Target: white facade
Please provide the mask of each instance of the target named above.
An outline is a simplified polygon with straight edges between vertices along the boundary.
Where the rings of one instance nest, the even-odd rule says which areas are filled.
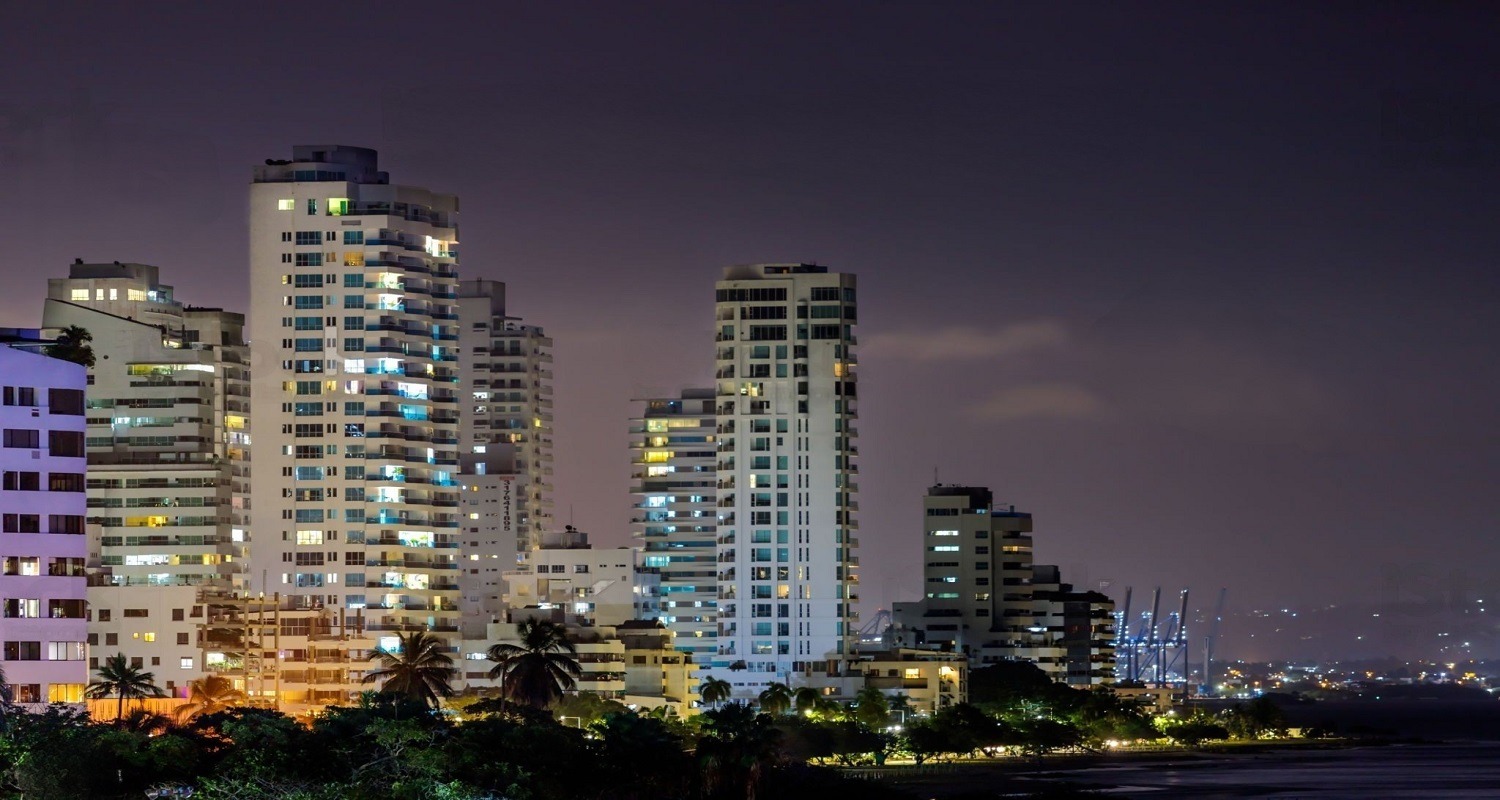
[[[856,476],[855,277],[806,264],[763,264],[728,268],[716,287],[716,376],[718,451],[719,633],[712,673],[731,682],[737,696],[752,694],[770,682],[818,683],[843,674],[856,630]]]
[[[529,607],[560,608],[584,626],[615,626],[634,620],[656,620],[661,613],[660,576],[658,570],[642,566],[640,552],[632,548],[590,548],[585,534],[570,527],[563,532],[549,535],[541,547],[525,553],[526,563],[522,569],[506,575],[506,605],[511,611]]]
[[[462,470],[460,475],[462,540],[460,550],[459,573],[461,626],[466,639],[482,635],[487,625],[505,619],[505,575],[518,569],[519,554],[517,524],[519,508],[526,487],[525,478],[504,471],[510,462],[483,454],[460,454]]]
[[[475,461],[485,464],[490,475],[509,474],[521,479],[508,487],[512,490],[512,518],[516,548],[507,553],[482,548],[483,539],[510,539],[481,525],[466,524],[464,557],[475,554],[488,561],[491,556],[514,557],[508,569],[519,563],[517,554],[538,547],[543,535],[554,528],[551,496],[553,432],[551,352],[552,342],[540,327],[523,324],[520,319],[507,315],[505,283],[489,280],[461,280],[458,290],[460,366],[459,392],[463,402],[459,452],[481,457]]]
[[[458,631],[457,557],[459,542],[457,343],[457,197],[390,183],[372,150],[340,146],[297,146],[290,161],[271,161],[256,170],[250,190],[251,333],[255,360],[252,458],[258,473],[251,492],[251,570],[246,584],[251,592],[279,593],[287,607],[336,610],[357,633],[323,645],[349,652],[351,659],[400,632],[429,631],[456,646]],[[316,697],[317,686],[283,687],[287,699]]]
[[[0,600],[0,654],[13,703],[80,702],[88,679],[85,559],[87,555],[84,408],[85,368],[80,365],[0,345],[0,427],[4,434],[0,449],[0,469],[4,480],[0,496]]]
[[[248,492],[249,397],[248,350],[243,338],[243,316],[214,309],[186,309],[171,299],[170,288],[158,285],[156,267],[134,264],[86,264],[74,263],[68,279],[51,279],[42,322],[48,329],[76,325],[91,331],[96,359],[87,391],[89,476],[88,480],[91,668],[110,655],[121,653],[133,664],[152,672],[159,687],[184,697],[189,682],[203,676],[197,632],[204,614],[197,592],[204,587],[231,588],[243,565],[246,496]],[[96,301],[99,283],[119,283]]]
[[[714,389],[688,389],[679,396],[641,400],[640,415],[631,421],[632,475],[632,530],[643,552],[645,566],[661,570],[662,622],[675,633],[674,646],[702,663],[711,663],[717,654],[717,582],[718,566],[717,533],[716,415]]]

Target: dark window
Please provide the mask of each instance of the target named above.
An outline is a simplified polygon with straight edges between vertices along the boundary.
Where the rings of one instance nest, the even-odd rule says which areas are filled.
[[[85,456],[85,439],[84,432],[49,430],[48,441],[48,448],[51,455],[61,457],[77,457],[81,458]]]
[[[48,521],[49,532],[57,534],[85,534],[85,517],[81,515],[49,515]]]
[[[35,491],[40,489],[40,473],[34,472],[22,472],[8,471],[4,473],[3,488],[8,491]]]
[[[40,445],[39,431],[24,429],[4,429],[3,436],[3,446],[7,448],[24,448],[37,449]]]
[[[82,390],[53,388],[48,390],[48,399],[49,413],[53,414],[78,416],[84,414],[84,394]]]
[[[41,660],[41,649],[39,641],[5,641],[4,646],[4,659],[8,661],[30,661]]]
[[[48,491],[57,492],[85,492],[85,475],[78,473],[50,473],[48,477]]]
[[[3,514],[3,531],[7,533],[40,533],[40,514]]]

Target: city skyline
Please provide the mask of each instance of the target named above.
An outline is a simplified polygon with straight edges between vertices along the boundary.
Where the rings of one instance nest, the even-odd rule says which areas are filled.
[[[1493,305],[1491,205],[1473,174],[1493,171],[1495,142],[1452,118],[1492,108],[1489,90],[1458,79],[1463,64],[1385,26],[1456,32],[1466,20],[1453,8],[1423,14],[1306,10],[1286,19],[1247,9],[1232,28],[1185,9],[1172,20],[1186,47],[1171,59],[1150,52],[1165,14],[1109,12],[1075,27],[1039,11],[955,7],[953,19],[909,14],[909,47],[857,21],[833,54],[810,45],[837,32],[832,12],[787,12],[812,32],[772,50],[789,63],[761,63],[752,52],[774,38],[770,22],[686,12],[677,26],[616,19],[649,41],[682,43],[703,69],[689,78],[670,60],[618,45],[539,11],[517,21],[578,35],[578,66],[520,47],[535,77],[495,76],[503,56],[449,55],[453,90],[397,82],[396,94],[452,108],[442,145],[396,114],[362,125],[365,90],[327,96],[324,80],[231,47],[215,91],[148,59],[141,74],[83,78],[116,44],[42,77],[7,106],[8,234],[35,246],[4,269],[2,312],[17,325],[34,323],[42,282],[76,258],[159,264],[191,302],[247,310],[242,201],[244,168],[301,141],[334,141],[379,148],[395,174],[466,198],[465,278],[505,280],[521,313],[557,339],[557,521],[589,530],[603,546],[629,542],[629,401],[705,383],[707,291],[724,264],[806,259],[857,272],[863,281],[862,526],[865,612],[918,594],[917,570],[905,570],[923,489],[934,481],[983,484],[1037,515],[1037,558],[1060,565],[1077,585],[1191,586],[1200,599],[1227,585],[1240,606],[1379,599],[1388,565],[1464,563],[1480,589],[1496,585],[1485,555],[1496,388],[1484,311]],[[720,34],[733,28],[751,44],[717,53],[680,31]],[[1090,57],[1081,68],[1039,46],[1067,35]],[[23,60],[39,45],[70,53],[46,34],[9,50]],[[661,89],[604,72],[615,59]],[[958,38],[942,55],[924,50],[940,30]],[[1128,79],[1101,74],[1100,62],[1131,67]],[[214,28],[212,15],[183,20],[182,30]],[[206,59],[204,45],[186,42],[179,59]],[[498,113],[472,99],[494,95],[509,101]],[[1274,97],[1258,81],[1295,87]],[[118,23],[107,9],[85,25]],[[723,82],[755,65],[744,85]],[[820,123],[781,127],[785,115]],[[992,31],[1005,56],[988,54]]]

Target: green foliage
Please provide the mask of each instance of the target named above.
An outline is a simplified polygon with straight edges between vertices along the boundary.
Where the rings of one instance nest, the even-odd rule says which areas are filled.
[[[582,674],[576,647],[569,637],[565,627],[555,622],[531,619],[523,621],[518,627],[521,644],[502,643],[491,646],[487,652],[488,658],[496,663],[489,676],[501,680],[502,693],[508,700],[543,710],[576,688],[576,680]]]
[[[762,712],[773,715],[785,715],[792,707],[794,702],[794,693],[785,683],[773,682],[759,694],[758,699]]]
[[[1254,739],[1270,737],[1285,737],[1288,733],[1284,714],[1271,698],[1262,696],[1245,703],[1236,705],[1224,714],[1224,725],[1235,739]]]
[[[628,713],[628,708],[623,704],[613,700],[606,699],[590,692],[581,692],[566,696],[552,705],[550,710],[553,716],[563,724],[583,728],[590,727],[612,715]]]
[[[131,665],[123,653],[107,656],[96,672],[96,679],[86,687],[85,696],[93,700],[115,696],[118,702],[116,718],[123,722],[125,717],[125,704],[127,700],[139,700],[151,697],[161,697],[165,693],[154,683],[154,674]]]
[[[62,329],[52,344],[45,346],[42,351],[47,356],[76,363],[88,367],[95,366],[95,356],[89,343],[93,338],[90,332],[83,327],[74,325]]]
[[[366,674],[362,680],[366,683],[381,682],[381,693],[400,695],[434,708],[439,706],[442,699],[454,695],[450,684],[459,676],[442,640],[427,632],[414,631],[408,634],[398,634],[398,644],[394,652],[378,649],[371,654],[371,659],[380,661],[380,666]]]
[[[1220,740],[1229,738],[1229,731],[1215,719],[1199,710],[1188,716],[1180,717],[1173,715],[1165,715],[1157,718],[1155,724],[1162,734],[1174,742],[1187,747],[1196,747],[1209,740]]]
[[[700,696],[704,705],[718,707],[731,698],[732,694],[732,685],[727,681],[722,679],[710,677],[702,682],[700,686]]]

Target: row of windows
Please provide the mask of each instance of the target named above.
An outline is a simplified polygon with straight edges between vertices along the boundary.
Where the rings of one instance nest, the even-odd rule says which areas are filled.
[[[86,602],[81,599],[47,599],[44,605],[42,600],[35,598],[7,598],[0,602],[0,614],[5,618],[40,618],[63,619],[82,619],[86,617]]]
[[[61,457],[77,457],[81,458],[85,456],[85,435],[81,432],[52,430],[47,432],[47,448],[52,456]],[[20,429],[6,428],[3,432],[3,444],[4,448],[40,449],[41,431],[34,429]],[[80,403],[80,415],[82,411]]]
[[[27,514],[7,513],[0,516],[0,523],[5,533],[41,533],[41,514]],[[83,534],[85,517],[81,515],[47,515],[47,533],[60,534]]]
[[[55,388],[48,388],[47,395],[49,413],[61,415],[82,415],[84,411],[84,395],[83,390]],[[5,386],[0,389],[0,400],[6,406],[23,406],[38,407],[38,393],[35,387]]]
[[[7,661],[81,661],[86,659],[86,643],[81,641],[44,642],[36,641],[5,641],[3,645],[3,658]]]
[[[184,621],[186,617],[201,618],[203,614],[203,605],[193,605],[189,615],[185,609],[180,608],[172,609],[171,617],[172,621]],[[149,609],[142,608],[136,609],[122,609],[122,617],[127,618],[149,618]],[[97,611],[98,622],[108,622],[112,620],[112,609],[102,608]]]
[[[42,561],[40,556],[5,556],[0,562],[0,574],[8,576],[43,576],[41,569]],[[85,575],[85,558],[55,557],[48,560],[45,574],[50,577],[80,577]]]
[[[359,245],[365,243],[365,236],[363,230],[343,230],[340,238],[340,231],[329,231],[325,232],[313,231],[298,231],[294,233],[290,231],[284,231],[281,238],[283,242],[294,242],[298,246],[320,245],[324,242],[335,242],[342,238],[342,243],[346,245]]]
[[[4,471],[1,486],[5,491],[42,491],[41,472],[13,471]],[[57,492],[84,492],[86,483],[84,474],[79,473],[47,473],[46,491]]]

